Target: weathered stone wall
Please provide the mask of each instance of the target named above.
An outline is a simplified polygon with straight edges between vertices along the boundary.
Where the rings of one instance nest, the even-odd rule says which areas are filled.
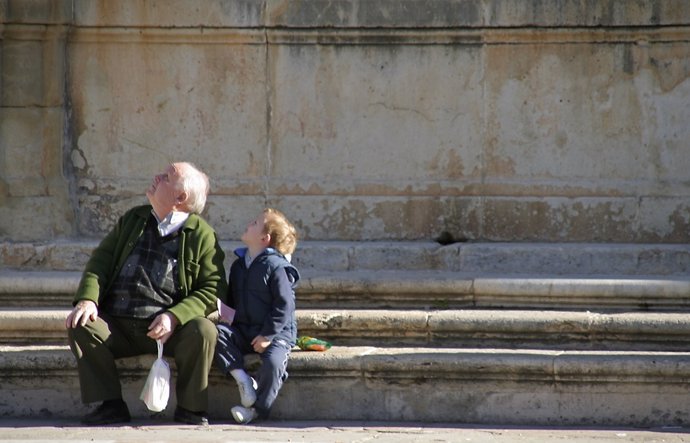
[[[63,1],[1,1],[0,16],[2,20],[0,47],[0,238],[13,240],[42,239],[73,235],[75,231],[75,219],[63,166],[63,151],[70,149],[65,142],[66,110],[65,94],[66,76],[65,49],[70,13],[69,2]]]
[[[213,190],[206,216],[223,238],[236,239],[251,216],[267,204],[283,209],[296,223],[306,239],[431,239],[445,231],[455,238],[507,241],[687,242],[690,238],[690,2],[682,0],[333,0],[285,1],[271,0],[119,0],[0,0],[2,24],[0,158],[0,237],[13,240],[46,240],[64,236],[100,236],[128,206],[140,202],[151,175],[173,159],[193,160],[212,177]]]

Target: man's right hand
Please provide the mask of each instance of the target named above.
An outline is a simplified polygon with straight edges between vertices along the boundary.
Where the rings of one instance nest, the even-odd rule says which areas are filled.
[[[75,306],[66,319],[65,325],[67,329],[79,326],[84,326],[88,320],[95,321],[98,317],[98,309],[95,303],[89,300],[80,300]]]

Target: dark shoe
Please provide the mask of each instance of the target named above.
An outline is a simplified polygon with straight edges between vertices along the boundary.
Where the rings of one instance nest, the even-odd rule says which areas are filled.
[[[83,417],[81,421],[83,424],[91,426],[130,422],[131,418],[127,405],[123,400],[110,400],[104,402],[93,411]]]
[[[201,426],[207,426],[208,422],[207,415],[205,411],[197,412],[193,412],[185,409],[179,406],[177,406],[175,410],[174,417],[175,422]]]

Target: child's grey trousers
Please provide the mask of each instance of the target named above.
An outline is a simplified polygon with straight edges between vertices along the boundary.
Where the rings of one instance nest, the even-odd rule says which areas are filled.
[[[276,338],[263,353],[259,354],[261,361],[261,365],[255,377],[258,385],[256,402],[254,406],[260,418],[267,418],[278,393],[287,377],[287,367],[289,355],[291,351],[291,344],[280,338]],[[218,340],[216,346],[214,361],[216,366],[225,374],[229,375],[231,370],[244,369],[244,354],[255,353],[251,344],[253,337],[248,337],[244,335],[239,327],[222,324],[217,324]]]

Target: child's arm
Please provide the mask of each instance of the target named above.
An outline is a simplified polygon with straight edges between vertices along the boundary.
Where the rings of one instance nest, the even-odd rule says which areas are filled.
[[[226,323],[230,325],[233,321],[236,312],[234,308],[235,308],[234,298],[232,294],[233,287],[232,280],[233,271],[236,266],[234,262],[228,276],[228,288],[227,293],[218,296],[217,299],[218,321]]]
[[[275,271],[271,276],[269,282],[270,289],[273,300],[271,312],[267,317],[261,330],[259,335],[264,337],[271,342],[275,336],[285,328],[292,319],[295,309],[295,299],[293,285],[289,278],[285,269],[282,268]]]

